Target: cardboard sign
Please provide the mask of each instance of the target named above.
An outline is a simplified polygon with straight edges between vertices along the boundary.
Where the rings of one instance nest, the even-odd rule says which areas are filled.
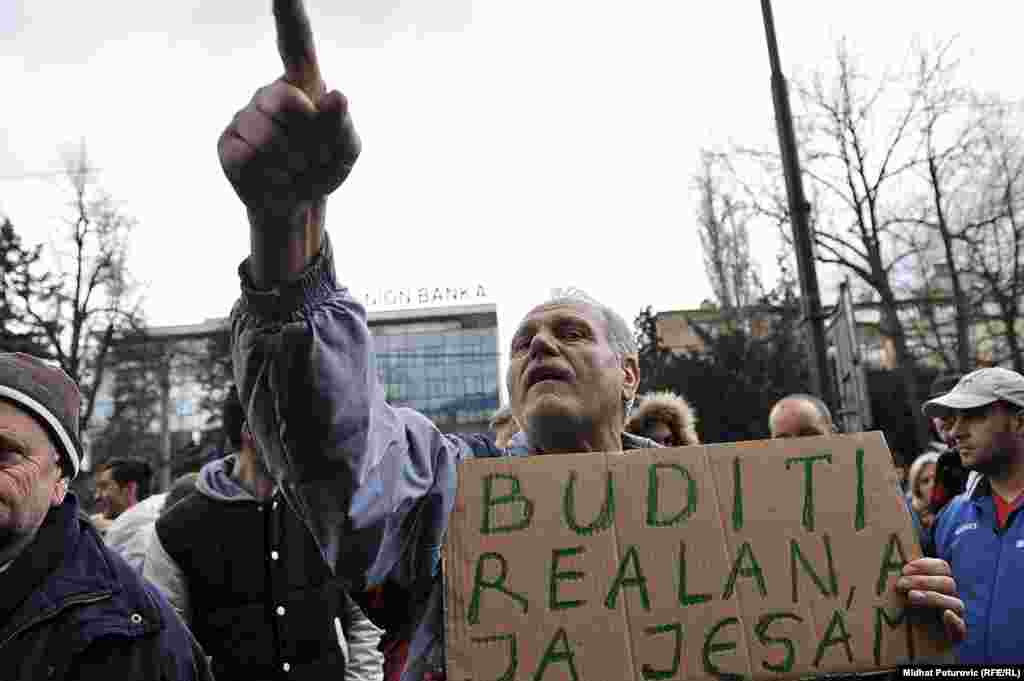
[[[932,614],[908,608],[892,587],[904,563],[922,555],[882,434],[874,433],[627,452],[474,460],[460,466],[458,494],[445,549],[448,681],[658,681],[713,678],[781,679],[822,673],[877,670],[944,652]]]

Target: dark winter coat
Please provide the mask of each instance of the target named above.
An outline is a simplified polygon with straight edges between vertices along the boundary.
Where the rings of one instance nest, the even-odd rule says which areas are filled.
[[[202,650],[162,595],[105,544],[79,508],[76,497],[69,493],[62,505],[50,511],[32,543],[0,577],[0,668],[4,681],[54,679],[90,681],[128,680],[165,681],[205,681],[213,678]]]
[[[185,616],[196,636],[210,656],[217,679],[247,681],[321,679],[372,681],[382,678],[382,656],[377,649],[381,633],[350,598],[342,582],[332,575],[308,529],[278,494],[264,501],[257,500],[233,478],[235,456],[204,465],[194,492],[158,518],[145,565],[145,574]]]

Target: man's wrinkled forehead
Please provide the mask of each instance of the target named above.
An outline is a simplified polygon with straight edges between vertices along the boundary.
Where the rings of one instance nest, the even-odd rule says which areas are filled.
[[[522,319],[514,335],[517,336],[524,331],[533,329],[544,323],[567,318],[583,318],[598,331],[607,336],[606,325],[602,316],[597,309],[585,302],[562,302],[544,303],[535,307]]]

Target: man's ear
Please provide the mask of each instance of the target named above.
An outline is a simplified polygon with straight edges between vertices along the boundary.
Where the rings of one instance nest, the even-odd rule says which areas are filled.
[[[69,479],[65,477],[61,477],[56,481],[51,497],[51,506],[54,507],[60,506],[63,502],[68,491]]]
[[[1020,436],[1024,436],[1024,410],[1019,410],[1013,417],[1013,428],[1016,434]]]
[[[623,357],[621,365],[624,375],[622,394],[623,400],[630,400],[635,396],[639,386],[640,376],[638,358],[634,355],[628,355]]]
[[[138,501],[138,483],[134,481],[130,481],[125,483],[124,487],[135,500]]]

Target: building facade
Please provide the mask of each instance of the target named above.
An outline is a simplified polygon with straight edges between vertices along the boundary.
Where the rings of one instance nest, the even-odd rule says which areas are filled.
[[[478,302],[486,296],[483,286],[435,290],[443,293],[426,297],[390,294],[387,299],[361,296],[367,308],[379,380],[392,406],[413,408],[431,419],[444,432],[484,432],[499,403],[499,345],[497,307],[491,302]],[[172,449],[172,443],[200,441],[217,429],[217,415],[200,407],[205,391],[195,375],[195,356],[216,351],[226,353],[229,346],[229,319],[216,317],[197,324],[149,328],[143,338],[122,339],[121,343],[145,343],[156,349],[157,380],[163,404],[150,429],[161,436],[164,449]],[[111,366],[101,386],[89,435],[101,432],[113,417],[118,366]],[[172,451],[164,451],[163,461],[171,462]]]
[[[368,322],[374,341],[378,376],[390,404],[413,408],[428,417],[444,432],[482,432],[488,429],[488,421],[499,406],[499,347],[496,305],[478,304],[447,307],[432,307],[414,310],[370,311]]]

